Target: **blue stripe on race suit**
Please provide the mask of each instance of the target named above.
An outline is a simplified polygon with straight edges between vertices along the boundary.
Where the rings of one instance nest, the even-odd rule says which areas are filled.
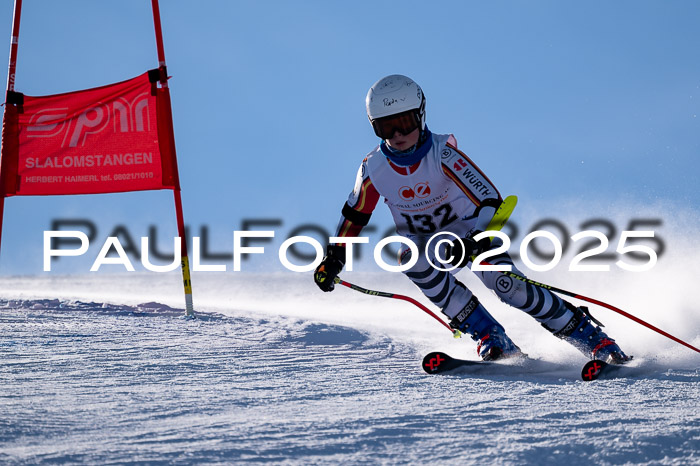
[[[443,287],[441,291],[432,299],[436,304],[438,303],[442,303],[450,290],[450,278],[447,273],[445,273],[446,277],[445,276],[446,279]]]
[[[561,317],[567,310],[562,300],[554,295],[550,295],[554,298],[549,312],[540,318],[543,321],[549,321],[557,319]]]
[[[453,286],[444,302],[443,307],[442,305],[443,310],[448,308],[450,305],[452,299],[458,286]],[[455,284],[458,285],[459,281]]]
[[[416,272],[410,271],[405,273],[409,278],[415,281],[415,280],[419,280],[424,279],[431,275],[434,269],[432,267],[420,272]]]
[[[523,310],[527,309],[532,306],[532,304],[534,301],[534,287],[530,286],[529,287],[527,283],[525,287],[527,296],[526,301],[524,305],[519,308]]]
[[[422,281],[419,279],[410,278],[413,282],[423,293],[423,294],[435,304],[441,307],[445,298],[450,290],[450,277],[447,272],[438,271],[431,268],[430,271],[435,272],[435,276],[426,281]],[[421,280],[424,280],[430,276],[429,274]]]
[[[525,312],[534,317],[538,315],[542,311],[544,304],[544,295],[542,289],[539,287],[532,287],[535,288],[535,293],[534,306],[528,311]],[[528,284],[529,287],[533,285]]]
[[[444,272],[438,272],[435,277],[426,282],[422,282],[414,281],[415,284],[420,288],[424,290],[431,289],[437,287],[446,277]]]

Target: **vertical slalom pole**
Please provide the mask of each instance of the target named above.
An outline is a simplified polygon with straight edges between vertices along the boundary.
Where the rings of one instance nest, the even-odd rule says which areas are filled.
[[[16,65],[18,50],[18,41],[19,35],[22,0],[15,0],[14,7],[13,22],[11,38],[11,44],[9,64],[8,70],[7,89],[9,91],[15,91],[15,81]]]
[[[176,187],[173,191],[177,222],[178,234],[180,238],[181,258],[181,266],[185,297],[185,318],[195,318],[194,314],[190,271],[187,247],[187,241],[184,220],[179,182],[179,176],[177,164],[177,158],[175,154],[175,145],[173,140],[172,148],[174,163],[174,172],[177,179]],[[152,6],[158,58],[160,75],[160,80],[161,88],[168,90],[167,73],[163,41],[158,0],[152,0]],[[168,92],[167,105],[167,111],[169,115],[168,122],[170,126],[169,130],[169,134],[174,135],[174,131],[172,125],[172,111]]]
[[[11,43],[6,92],[5,113],[7,110],[7,94],[15,89],[15,82],[16,66],[18,51],[18,44],[20,25],[22,0],[15,0],[14,5],[13,22],[11,36]],[[1,244],[3,224],[4,214],[5,192],[4,179],[2,175],[2,161],[0,158],[0,244]],[[5,120],[5,115],[3,115],[3,123]]]

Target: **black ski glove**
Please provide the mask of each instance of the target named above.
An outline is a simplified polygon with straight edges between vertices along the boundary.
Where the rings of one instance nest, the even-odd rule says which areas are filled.
[[[325,292],[334,291],[334,280],[343,268],[345,263],[346,255],[345,247],[336,245],[328,245],[327,249],[327,253],[323,260],[314,272],[314,280],[318,287]]]
[[[472,238],[482,232],[477,230],[475,231],[467,237],[459,240],[455,240],[451,248],[448,244],[446,251],[446,258],[452,256],[451,265],[458,267],[465,267],[472,258],[490,249],[491,245],[490,237],[486,236],[477,242]]]

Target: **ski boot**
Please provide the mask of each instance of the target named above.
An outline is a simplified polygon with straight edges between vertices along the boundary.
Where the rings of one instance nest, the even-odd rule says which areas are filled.
[[[450,326],[469,336],[474,340],[479,342],[477,349],[477,353],[482,360],[487,361],[491,361],[524,355],[519,348],[514,344],[506,334],[504,329],[488,312],[479,302],[475,296],[472,297],[465,307],[451,320]]]
[[[574,314],[570,322],[561,330],[552,334],[568,342],[592,359],[596,359],[601,360],[609,364],[623,364],[631,360],[632,356],[627,356],[616,343],[601,330],[602,323],[593,318],[587,308],[583,306],[577,308],[570,303],[565,302],[566,305]]]

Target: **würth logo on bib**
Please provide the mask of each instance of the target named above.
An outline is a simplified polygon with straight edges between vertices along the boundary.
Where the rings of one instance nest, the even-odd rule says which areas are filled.
[[[414,187],[404,186],[399,189],[399,195],[402,199],[406,201],[410,201],[416,198],[422,199],[427,197],[431,194],[431,190],[427,182],[423,182],[415,185]]]

